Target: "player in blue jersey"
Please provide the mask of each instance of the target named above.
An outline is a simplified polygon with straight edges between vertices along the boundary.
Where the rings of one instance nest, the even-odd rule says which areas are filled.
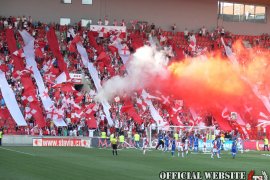
[[[231,151],[233,158],[234,160],[237,152],[237,143],[235,139],[232,144],[232,148]]]
[[[189,149],[192,150],[194,141],[194,135],[192,134],[190,134],[188,138],[189,144]]]
[[[173,140],[171,142],[172,146],[171,151],[172,156],[174,156],[175,151],[176,147],[176,142],[174,137]]]
[[[156,151],[158,149],[161,144],[163,149],[164,147],[164,135],[161,133],[159,133],[158,138],[158,143],[156,147]]]
[[[217,137],[217,153],[219,156],[220,159],[221,157],[220,156],[222,144],[222,142],[220,138],[221,137]]]
[[[167,133],[164,139],[165,143],[164,152],[168,151],[169,143],[169,139],[170,141],[169,136]]]
[[[199,140],[198,135],[195,135],[194,142],[194,152],[198,152]]]

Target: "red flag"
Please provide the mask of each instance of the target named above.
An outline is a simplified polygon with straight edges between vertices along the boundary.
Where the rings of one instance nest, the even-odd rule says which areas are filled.
[[[88,118],[87,122],[88,128],[95,129],[97,128],[97,123],[95,118],[93,114],[92,116]]]
[[[73,44],[78,44],[76,43],[81,42],[81,39],[79,35],[77,35],[73,38],[72,43]]]
[[[8,48],[10,52],[15,52],[17,49],[17,47],[15,38],[14,33],[12,29],[6,29],[6,33]],[[12,54],[11,57],[11,58],[13,61],[14,68],[14,72],[23,70],[25,67],[25,66],[23,62],[22,58],[19,57]]]
[[[60,72],[65,72],[66,74],[67,79],[70,79],[69,73],[67,67],[67,66],[64,60],[60,51],[58,41],[56,36],[55,31],[53,28],[49,28],[51,29],[47,32],[47,37],[49,45],[53,53],[57,60],[59,68],[62,71]]]
[[[220,127],[220,129],[227,131],[233,130],[232,129],[231,125],[230,125],[228,120],[223,118],[222,115],[222,110],[219,110],[217,107],[215,111],[213,109],[212,114],[213,116],[216,121]]]
[[[72,84],[68,83],[64,84],[63,84],[61,88],[61,91],[66,92],[72,92],[76,91]]]
[[[118,49],[114,46],[108,46],[109,50],[113,53],[117,53],[118,51]]]
[[[132,44],[132,46],[135,50],[143,46],[143,44],[144,46],[143,41],[133,41]]]
[[[102,60],[106,58],[107,58],[107,54],[105,52],[101,52],[97,58],[96,60]]]
[[[90,45],[94,47],[96,50],[98,46],[98,45],[95,39],[94,33],[93,32],[89,32],[88,35]]]
[[[83,96],[82,94],[81,96],[77,96],[74,101],[76,102],[74,103],[78,103],[77,104],[81,102],[82,102]]]
[[[176,60],[181,60],[185,59],[185,57],[184,50],[182,48],[178,48],[175,50],[176,54]]]
[[[124,102],[124,103],[121,109],[121,112],[125,112],[129,111],[129,109],[133,108],[133,105],[131,101],[129,100],[131,99],[126,99]]]
[[[130,109],[134,106],[130,105],[123,105],[121,109],[122,114],[123,113],[129,111],[129,109]]]
[[[124,104],[121,109],[121,112],[125,112],[129,114],[133,119],[133,120],[139,124],[142,124],[143,121],[136,111],[131,101],[129,100],[131,99],[126,99],[128,100],[125,100]]]
[[[68,45],[68,49],[71,53],[75,53],[77,49],[76,48],[75,44],[71,43]]]
[[[43,54],[41,48],[36,48],[35,51],[35,56],[39,58],[43,58]]]
[[[7,108],[4,109],[0,108],[0,119],[2,119],[6,120],[10,118],[11,118],[11,116]]]
[[[46,42],[45,42],[42,40],[38,40],[38,42],[37,43],[40,48],[44,48],[46,46]]]
[[[46,126],[46,122],[43,114],[42,111],[40,103],[37,101],[33,101],[35,102],[30,103],[30,107],[31,109],[35,109],[36,111],[37,112],[33,114],[33,118],[35,119],[37,125],[42,128]]]
[[[54,67],[55,66],[51,66],[50,70],[49,71],[49,72],[57,77],[58,77],[59,73],[60,75],[60,70],[59,69]]]
[[[110,67],[112,66],[107,66],[107,69],[108,71],[111,76],[111,77],[115,76],[115,72],[114,68]]]
[[[136,111],[135,112],[135,108],[133,107],[130,109],[129,109],[127,113],[133,118],[133,120],[139,124],[142,124],[143,122],[143,121]]]
[[[5,64],[1,64],[0,66],[0,70],[4,72],[7,72],[9,69],[7,65]]]
[[[119,38],[124,39],[125,39],[126,35],[126,33],[125,32],[121,32],[119,36]]]
[[[13,54],[14,55],[21,58],[25,57],[23,50],[24,49],[21,49],[14,51]]]
[[[25,92],[29,91],[34,90],[36,89],[31,78],[30,79],[29,75],[22,75],[20,81],[22,82],[24,89]]]

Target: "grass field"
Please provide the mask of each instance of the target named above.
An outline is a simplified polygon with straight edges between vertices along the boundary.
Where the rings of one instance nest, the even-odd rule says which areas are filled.
[[[239,154],[234,160],[228,152],[223,152],[221,159],[211,159],[209,154],[189,154],[187,158],[171,157],[170,153],[166,153],[159,151],[150,151],[144,156],[141,150],[130,149],[120,150],[118,156],[112,156],[112,152],[108,149],[84,148],[71,148],[63,147],[59,148],[53,147],[0,147],[0,180],[37,180],[41,179],[52,180],[68,180],[75,179],[79,180],[83,179],[92,180],[153,180],[159,179],[159,175],[160,171],[209,171],[211,170],[216,171],[220,170],[225,171],[248,171],[255,169],[256,175],[261,175],[261,170],[265,170],[270,176],[270,156],[263,156],[264,152],[247,152],[243,154]]]

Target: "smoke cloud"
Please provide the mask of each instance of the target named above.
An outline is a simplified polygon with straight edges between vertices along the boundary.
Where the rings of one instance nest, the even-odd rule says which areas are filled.
[[[167,68],[168,60],[165,55],[162,51],[156,51],[155,49],[148,46],[144,46],[136,51],[131,57],[131,58],[126,64],[127,75],[124,77],[116,76],[110,79],[104,83],[103,88],[96,97],[97,101],[101,101],[105,99],[109,101],[114,97],[118,95],[130,94],[134,91],[146,88],[150,86],[155,79],[165,79],[168,77],[168,73]]]

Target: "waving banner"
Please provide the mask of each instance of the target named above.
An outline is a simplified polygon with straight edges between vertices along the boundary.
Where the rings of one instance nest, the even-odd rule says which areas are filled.
[[[19,127],[20,126],[27,126],[27,124],[24,118],[16,100],[15,95],[13,91],[10,87],[6,79],[5,75],[1,70],[0,72],[0,87],[2,94],[3,97],[6,105],[11,115]]]

